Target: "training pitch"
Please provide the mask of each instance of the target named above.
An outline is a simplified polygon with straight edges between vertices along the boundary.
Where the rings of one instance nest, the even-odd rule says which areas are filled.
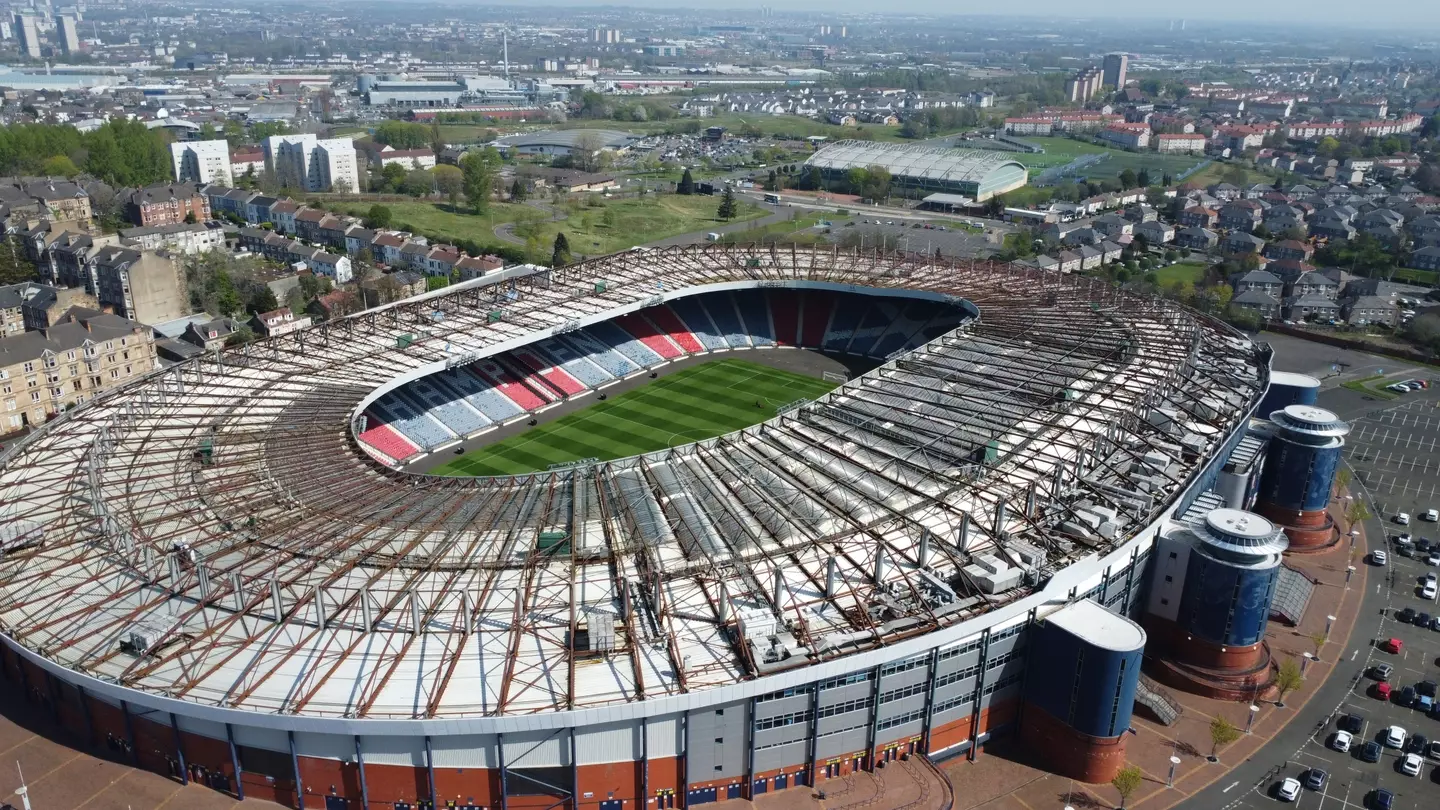
[[[777,409],[797,400],[811,400],[837,387],[830,382],[737,359],[726,359],[688,368],[644,386],[497,443],[470,452],[431,471],[437,475],[474,476],[522,474],[581,459],[610,460],[700,441],[749,426],[776,415]]]

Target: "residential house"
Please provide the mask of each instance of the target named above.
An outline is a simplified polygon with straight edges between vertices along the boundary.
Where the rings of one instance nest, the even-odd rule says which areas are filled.
[[[401,270],[386,274],[380,275],[369,278],[359,284],[360,293],[365,307],[370,308],[400,300],[424,293],[427,289],[427,278],[424,274],[407,270]]]
[[[1236,293],[1231,299],[1230,305],[1237,308],[1254,312],[1268,320],[1275,320],[1281,318],[1283,309],[1281,300],[1271,293],[1256,289]]]
[[[291,200],[285,199],[273,204],[270,209],[271,219],[277,231],[286,234],[293,235],[297,232],[296,217],[303,206]]]
[[[1081,256],[1081,269],[1086,270],[1099,268],[1103,262],[1103,254],[1101,250],[1091,245],[1082,245],[1075,251]]]
[[[1188,227],[1179,231],[1176,236],[1175,243],[1179,246],[1194,250],[1207,251],[1216,247],[1220,239],[1216,232],[1202,227]]]
[[[345,249],[347,244],[346,231],[356,222],[350,218],[331,215],[326,215],[317,225],[315,242],[341,249]]]
[[[191,183],[175,183],[150,186],[136,190],[125,200],[126,219],[142,227],[179,224],[187,222],[205,222],[211,218],[211,210],[209,201],[198,185]]]
[[[1300,297],[1320,296],[1333,300],[1337,300],[1339,296],[1339,285],[1327,276],[1321,273],[1310,271],[1293,278],[1287,278],[1285,273],[1276,273],[1286,280],[1286,290],[1289,295]]]
[[[1326,321],[1338,319],[1340,313],[1340,306],[1334,301],[1321,295],[1308,295],[1287,298],[1285,302],[1285,317],[1290,320],[1315,320]]]
[[[1155,220],[1140,223],[1135,227],[1134,236],[1143,237],[1149,245],[1159,245],[1169,243],[1175,239],[1175,229],[1168,224]]]
[[[321,224],[328,215],[323,210],[306,208],[298,212],[295,216],[295,236],[310,242],[321,242],[319,234]]]
[[[434,245],[426,254],[424,271],[427,275],[447,278],[451,276],[457,264],[464,255],[460,249],[451,245]]]
[[[374,252],[371,245],[377,236],[377,232],[352,223],[344,232],[344,247],[347,253],[353,256],[358,256],[362,250],[370,251],[373,258],[378,261],[378,257],[374,257]]]
[[[1278,298],[1284,295],[1284,283],[1281,278],[1266,270],[1253,270],[1248,272],[1238,273],[1230,277],[1230,284],[1237,295],[1242,292],[1255,291],[1264,293],[1275,298],[1278,307]]]
[[[1332,209],[1326,209],[1316,214],[1311,220],[1309,229],[1312,236],[1321,237],[1333,241],[1338,240],[1347,241],[1354,238],[1357,232],[1347,216]]]
[[[1360,325],[1381,324],[1393,327],[1399,323],[1401,309],[1389,298],[1377,296],[1360,296],[1344,302],[1341,309],[1342,316],[1350,325]]]
[[[1267,241],[1243,230],[1234,230],[1225,238],[1225,250],[1234,253],[1260,253]]]
[[[1059,268],[1062,273],[1074,273],[1080,271],[1082,263],[1082,257],[1077,253],[1067,250],[1060,252],[1058,256]]]
[[[466,281],[481,277],[500,270],[504,265],[503,260],[496,256],[490,255],[476,257],[465,255],[455,264],[455,269],[459,271],[460,281]]]
[[[305,328],[311,324],[311,317],[302,315],[297,317],[289,308],[281,308],[273,311],[253,315],[249,323],[252,330],[258,335],[266,337],[276,337]]]
[[[229,338],[239,332],[243,324],[231,318],[223,317],[200,323],[190,323],[182,334],[180,339],[200,347],[208,352],[222,349]]]
[[[1099,234],[1112,239],[1125,235],[1133,233],[1135,223],[1115,214],[1107,214],[1095,219],[1092,223],[1092,228]],[[1094,241],[1099,242],[1098,236]]]
[[[352,264],[348,257],[320,251],[316,251],[308,261],[308,266],[314,273],[331,278],[337,285],[349,283],[353,280]]]
[[[1410,255],[1408,265],[1413,268],[1429,270],[1440,270],[1440,245],[1432,245],[1413,251]]]
[[[97,302],[81,288],[59,288],[34,282],[21,283],[0,286],[0,338],[7,337],[29,330],[42,329],[58,322],[59,316],[75,306],[98,309]]]
[[[1127,220],[1133,223],[1137,224],[1154,221],[1158,218],[1158,213],[1155,208],[1145,203],[1140,203],[1128,206],[1123,210],[1121,215]]]
[[[1195,205],[1184,209],[1177,218],[1177,224],[1185,228],[1215,228],[1218,221],[1218,212],[1214,209],[1199,205]]]
[[[1099,248],[1103,255],[1102,263],[1109,264],[1121,260],[1123,252],[1122,246],[1110,240],[1105,240],[1100,243]]]
[[[6,380],[0,392],[5,407],[0,412],[0,432],[13,432],[41,423],[68,408],[86,402],[106,390],[127,384],[157,368],[153,333],[141,323],[113,314],[76,306],[59,315],[51,325],[0,339],[0,379]]]
[[[1267,258],[1273,260],[1291,259],[1298,261],[1305,261],[1311,257],[1313,250],[1307,243],[1291,239],[1267,243],[1262,254]]]
[[[165,250],[172,253],[187,255],[198,255],[226,246],[225,230],[217,222],[207,222],[185,223],[124,229],[118,231],[122,245],[143,251]]]
[[[245,202],[246,210],[243,217],[247,223],[258,224],[269,222],[273,224],[272,213],[273,206],[281,200],[277,198],[261,194],[253,196]]]
[[[416,170],[431,169],[436,166],[436,154],[429,148],[399,150],[387,145],[378,152],[372,153],[372,164],[378,168],[382,168],[390,165],[399,165],[408,170]]]
[[[359,310],[360,304],[359,299],[352,293],[342,290],[336,290],[317,297],[307,308],[307,312],[324,320],[341,317],[350,314]]]
[[[1219,212],[1218,224],[1223,228],[1235,231],[1251,232],[1262,222],[1263,208],[1256,200],[1235,200],[1225,205]]]
[[[22,190],[25,197],[36,202],[45,213],[45,218],[62,221],[87,222],[92,216],[91,199],[85,188],[73,182],[53,180],[46,180],[17,186]]]
[[[428,267],[427,260],[430,249],[428,244],[420,241],[412,240],[406,242],[400,251],[400,265],[421,272],[427,272]]]
[[[405,262],[401,251],[406,244],[406,240],[394,232],[382,232],[377,234],[372,243],[372,251],[377,261],[390,266],[400,266]]]

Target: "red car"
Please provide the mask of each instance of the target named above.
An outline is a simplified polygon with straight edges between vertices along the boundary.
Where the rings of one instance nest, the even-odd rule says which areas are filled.
[[[1387,701],[1391,699],[1391,685],[1387,682],[1379,682],[1374,685],[1374,695],[1379,699]]]
[[[1396,638],[1390,638],[1380,643],[1380,648],[1386,652],[1394,654],[1399,654],[1403,648],[1403,642]]]

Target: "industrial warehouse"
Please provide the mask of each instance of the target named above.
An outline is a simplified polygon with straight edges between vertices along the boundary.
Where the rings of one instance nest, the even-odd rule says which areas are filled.
[[[974,754],[991,737],[1016,735],[1061,774],[1106,782],[1123,763],[1130,713],[1165,687],[1246,698],[1267,688],[1275,668],[1260,635],[1272,610],[1303,611],[1282,555],[1333,545],[1338,534],[1324,512],[1347,426],[1316,406],[1314,379],[1270,373],[1270,350],[1209,316],[1097,280],[984,262],[953,264],[918,255],[711,246],[629,251],[493,286],[471,282],[172,367],[67,412],[4,451],[0,486],[5,512],[0,578],[4,676],[90,744],[124,752],[136,766],[293,807],[627,810],[688,806],[834,780],[902,756],[919,763]],[[587,460],[525,475],[465,478],[407,473],[403,461],[451,451],[492,426],[522,423],[550,405],[663,373],[681,355],[819,351],[868,357],[871,368],[748,429],[631,458]]]
[[[892,187],[897,194],[932,192],[960,194],[978,203],[1024,186],[1028,183],[1028,170],[1007,152],[905,145],[856,140],[845,140],[822,148],[806,160],[805,166],[818,168],[827,180],[843,179],[850,170],[880,167],[890,172]]]

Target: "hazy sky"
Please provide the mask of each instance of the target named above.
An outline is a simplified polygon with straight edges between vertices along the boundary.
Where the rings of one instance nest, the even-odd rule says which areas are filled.
[[[769,6],[777,10],[853,13],[884,11],[892,13],[921,13],[941,15],[985,15],[1032,16],[1053,19],[1059,29],[1064,21],[1079,18],[1125,18],[1170,19],[1188,15],[1176,14],[1171,4],[1154,0],[1118,0],[1082,6],[1070,0],[1032,0],[1011,4],[959,2],[937,2],[933,0],[887,0],[881,4],[871,0],[626,0],[541,0],[538,5],[573,6],[626,6],[669,9],[704,8],[737,10]],[[1206,3],[1195,7],[1188,16],[1193,23],[1205,20],[1291,22],[1310,27],[1356,27],[1407,31],[1417,40],[1440,38],[1440,0],[1258,0],[1244,4]],[[500,3],[538,4],[527,0],[490,0]]]

